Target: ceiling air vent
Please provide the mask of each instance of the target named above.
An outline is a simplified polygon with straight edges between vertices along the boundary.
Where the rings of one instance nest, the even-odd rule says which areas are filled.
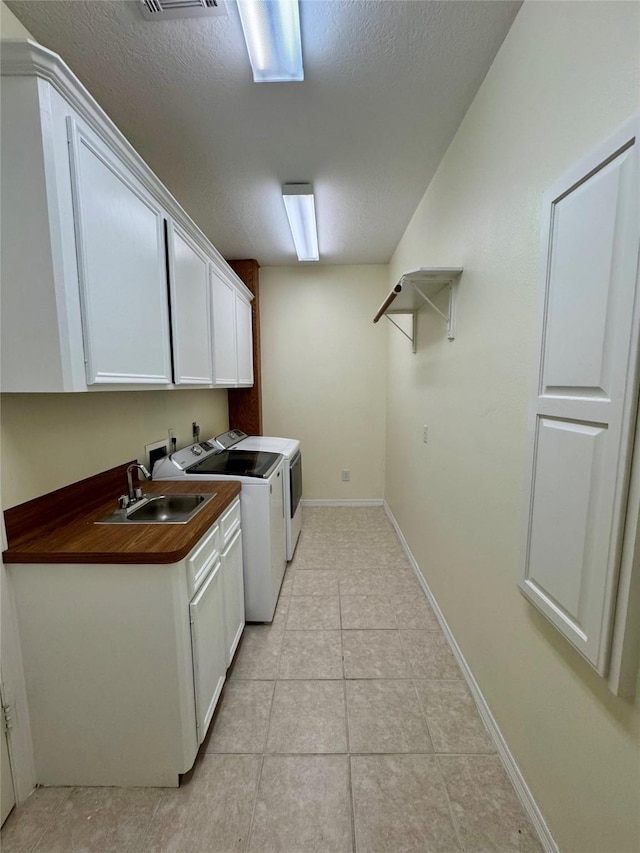
[[[220,16],[226,15],[226,9],[223,0],[141,0],[141,12],[146,19],[155,21],[173,19]]]

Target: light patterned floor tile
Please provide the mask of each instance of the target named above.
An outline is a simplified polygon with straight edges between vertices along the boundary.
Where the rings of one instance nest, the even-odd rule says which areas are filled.
[[[457,853],[461,850],[451,816],[445,787],[434,756],[422,755],[386,755],[382,756],[351,756],[351,773],[355,820],[356,848],[363,853],[391,853],[396,850],[405,853]]]
[[[441,630],[435,614],[423,592],[418,593],[400,594],[390,596],[390,605],[394,613],[398,629],[412,629]]]
[[[138,853],[209,853],[213,851],[228,853],[243,853],[246,849],[262,760],[262,756],[244,755],[204,755],[199,758],[192,774],[183,780],[181,787],[175,790],[164,790],[159,808],[153,818],[144,844]],[[102,847],[100,853],[120,853],[120,847]]]
[[[351,680],[346,682],[347,708],[349,728],[349,745],[351,753],[432,753],[433,748],[427,727],[413,683],[407,680],[373,680]]]
[[[410,665],[401,643],[399,633],[395,630],[343,630],[344,666],[345,678],[352,679],[374,678],[378,679],[393,678],[410,678],[412,673]]]
[[[416,680],[415,685],[432,737],[435,751],[439,753],[494,753],[496,748],[485,727],[469,691],[463,680]]]
[[[462,674],[446,639],[442,631],[412,630],[401,630],[400,634],[407,659],[410,663],[413,677],[437,680],[462,678]]]
[[[303,680],[277,681],[271,716],[266,753],[347,753],[346,713],[343,682],[326,680],[307,681]]]
[[[3,826],[0,835],[0,849],[5,853],[31,853],[35,846],[45,833],[66,800],[72,792],[72,787],[36,788],[24,803],[13,810]]]
[[[33,853],[101,853],[112,850],[121,853],[137,853],[162,797],[162,788],[137,788],[83,787],[73,789],[57,812],[53,821],[36,847]]]
[[[349,629],[396,629],[396,621],[387,596],[363,595],[341,595],[340,600],[342,630]]]
[[[469,756],[438,756],[437,760],[442,770],[450,800],[457,829],[465,850],[499,853],[541,853],[543,849],[523,808],[515,793],[498,756],[473,755]]]
[[[338,595],[339,590],[338,583],[338,575],[335,571],[327,570],[308,570],[306,571],[297,573],[294,579],[292,587],[292,594],[304,596],[314,595]]]
[[[319,596],[292,596],[290,602],[286,625],[287,630],[336,630],[340,628],[340,608],[338,596]]]
[[[237,651],[233,665],[227,676],[233,679],[249,679],[268,680],[276,678],[284,634],[284,625],[280,628],[269,626],[255,625],[247,625]]]
[[[278,673],[278,679],[339,679],[343,677],[341,632],[337,630],[297,631],[288,630],[285,634]]]
[[[352,853],[352,839],[349,788],[348,756],[314,756],[265,756],[249,845],[249,853]]]
[[[264,750],[274,689],[274,681],[238,680],[231,679],[226,684],[209,733],[204,745],[206,753],[262,753]]]

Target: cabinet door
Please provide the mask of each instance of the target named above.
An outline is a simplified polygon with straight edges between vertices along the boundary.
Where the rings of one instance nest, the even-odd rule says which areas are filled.
[[[236,292],[236,318],[238,373],[238,385],[250,386],[254,383],[253,362],[252,315],[250,302]]]
[[[221,563],[218,562],[189,606],[190,612],[196,714],[198,742],[202,743],[214,711],[224,683],[226,671],[223,594]]]
[[[540,348],[531,405],[531,456],[524,573],[520,588],[602,675],[608,668],[612,613],[619,568],[637,396],[639,315],[637,277],[640,224],[636,131],[618,133],[612,140],[565,175],[547,196],[543,274],[540,298]]]
[[[237,386],[238,370],[236,336],[236,311],[235,307],[236,291],[232,284],[218,275],[215,269],[211,266],[211,280],[213,307],[214,381],[217,386]]]
[[[224,581],[224,591],[226,663],[227,667],[231,664],[236,649],[242,635],[245,622],[243,569],[242,552],[242,535],[239,529],[223,553],[222,558]]]
[[[163,210],[103,141],[81,123],[68,118],[67,122],[70,150],[76,241],[82,307],[87,383],[166,384],[171,382],[171,372]]]
[[[206,256],[186,233],[172,221],[168,221],[167,228],[171,305],[172,310],[171,317],[174,364],[174,381],[178,384],[211,384],[213,380],[210,325],[209,262]]]

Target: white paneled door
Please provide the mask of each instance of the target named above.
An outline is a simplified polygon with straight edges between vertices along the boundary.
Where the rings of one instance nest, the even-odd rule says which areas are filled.
[[[638,308],[638,251],[640,246],[637,121],[628,124],[602,147],[567,173],[546,195],[543,231],[544,270],[541,282],[539,352],[530,413],[530,458],[524,575],[520,585],[522,590],[603,676],[608,668],[610,631],[620,558],[637,403],[639,313]]]

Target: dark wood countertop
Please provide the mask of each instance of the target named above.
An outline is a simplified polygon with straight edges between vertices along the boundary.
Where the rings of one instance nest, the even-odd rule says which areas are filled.
[[[57,520],[43,510],[44,497],[4,512],[10,548],[3,552],[3,562],[8,563],[170,563],[182,560],[240,492],[241,486],[237,481],[222,481],[184,482],[177,480],[145,482],[141,484],[146,494],[212,494],[216,495],[187,524],[96,524],[95,522],[117,508],[117,494],[124,491],[120,485],[118,493],[106,495],[102,491],[90,507],[76,502],[75,516],[67,507]],[[91,483],[91,478],[75,486]],[[67,486],[61,493],[73,488]]]

